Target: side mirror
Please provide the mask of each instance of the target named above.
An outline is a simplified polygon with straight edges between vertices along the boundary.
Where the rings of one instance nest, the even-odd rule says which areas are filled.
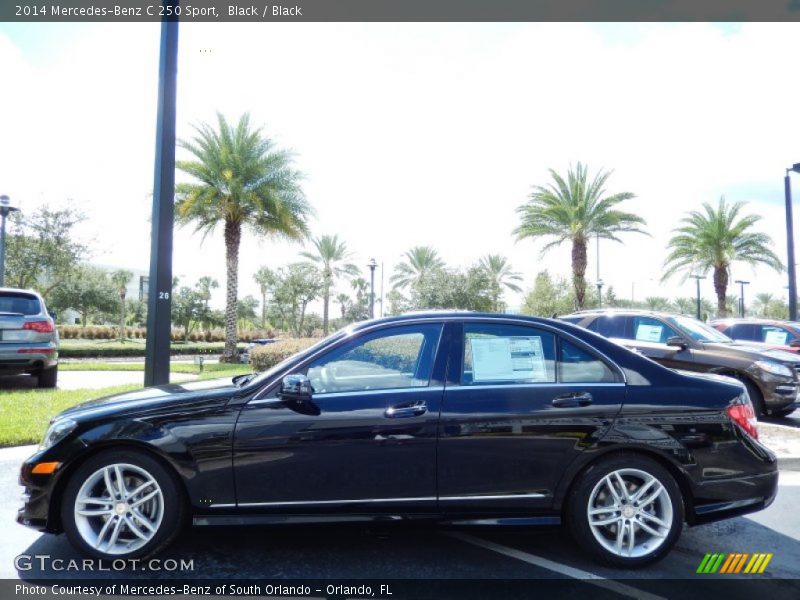
[[[667,346],[680,348],[682,350],[687,349],[688,345],[682,337],[678,336],[673,336],[668,338],[666,342]]]
[[[48,311],[49,316],[51,317],[54,322],[57,320],[57,313],[54,311]]]
[[[290,374],[283,378],[278,397],[283,400],[287,400],[299,402],[310,402],[314,391],[307,376],[300,374]]]

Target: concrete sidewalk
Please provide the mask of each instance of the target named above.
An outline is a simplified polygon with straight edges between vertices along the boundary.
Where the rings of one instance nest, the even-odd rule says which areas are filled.
[[[780,470],[800,471],[800,429],[792,426],[782,425],[774,423],[770,423],[758,422],[759,440],[774,452],[778,457]]]

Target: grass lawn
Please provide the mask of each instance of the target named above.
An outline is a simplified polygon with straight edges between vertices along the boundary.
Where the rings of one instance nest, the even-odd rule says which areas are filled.
[[[140,389],[142,385],[131,384],[98,389],[60,390],[0,390],[0,447],[15,446],[40,442],[50,420],[55,415],[65,409],[88,400],[122,392]],[[211,364],[206,366],[197,379],[207,379],[233,376],[252,372],[248,365]],[[143,371],[144,365],[104,363],[59,364],[59,370],[110,370]],[[170,366],[173,372],[181,372],[196,373],[196,367],[192,364],[179,364]],[[65,369],[65,367],[83,367],[87,365],[101,368],[87,369]]]
[[[90,361],[92,362],[59,363],[60,372],[73,371],[144,371],[144,362],[110,362]],[[220,377],[230,374],[232,376],[253,371],[249,364],[236,365],[221,363],[204,364],[203,373],[216,373]],[[200,374],[199,367],[192,363],[171,363],[170,368],[171,373],[185,373]]]
[[[145,351],[145,340],[128,340],[124,341],[112,340],[66,339],[60,339],[59,344],[59,354],[63,358],[102,357],[144,357]],[[224,349],[224,342],[171,342],[171,354],[175,355],[198,354],[221,354]],[[247,344],[241,343],[237,345],[241,351]]]

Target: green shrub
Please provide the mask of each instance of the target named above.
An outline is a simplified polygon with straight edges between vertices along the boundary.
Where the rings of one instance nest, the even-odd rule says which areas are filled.
[[[262,346],[255,347],[250,352],[251,365],[254,371],[260,372],[268,369],[285,359],[309,347],[318,341],[318,338],[299,338],[297,339],[289,339]]]

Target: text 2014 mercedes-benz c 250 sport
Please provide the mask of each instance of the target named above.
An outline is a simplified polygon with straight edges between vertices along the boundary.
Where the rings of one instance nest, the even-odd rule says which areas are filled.
[[[65,532],[72,544],[85,553],[106,559],[152,556],[172,541],[184,524],[280,523],[397,518],[445,523],[510,525],[565,522],[582,548],[602,562],[621,567],[640,567],[666,555],[686,523],[694,525],[763,509],[773,501],[777,488],[776,457],[759,442],[752,405],[742,384],[726,377],[677,373],[582,328],[558,321],[514,316],[445,312],[408,315],[360,323],[341,331],[259,375],[150,388],[88,402],[55,416],[39,450],[22,465],[21,480],[27,491],[18,522],[51,533]]]

